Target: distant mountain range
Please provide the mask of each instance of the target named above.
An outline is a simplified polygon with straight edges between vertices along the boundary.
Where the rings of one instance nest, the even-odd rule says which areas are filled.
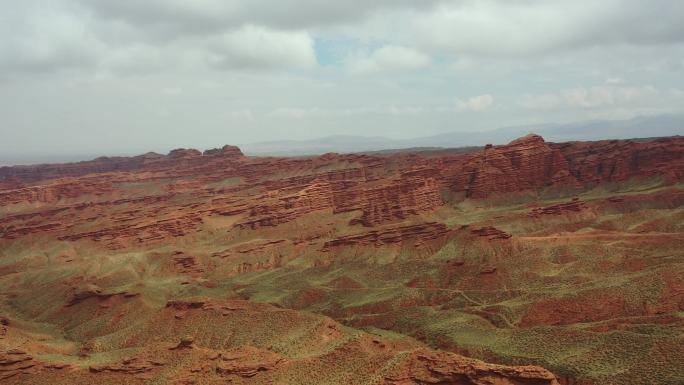
[[[512,126],[479,132],[457,131],[436,135],[401,140],[377,136],[368,136],[338,135],[306,140],[288,140],[268,141],[238,145],[246,155],[257,156],[294,156],[315,155],[330,152],[345,153],[374,152],[378,153],[409,149],[422,150],[458,149],[460,151],[472,146],[479,147],[489,143],[496,144],[504,144],[533,132],[542,136],[545,140],[555,142],[639,138],[684,135],[684,114],[664,115],[639,117],[627,120],[599,120],[560,124],[547,124]],[[23,164],[60,163],[82,161],[96,158],[99,154],[29,154],[14,156],[0,153],[0,167]],[[114,156],[131,156],[139,154],[134,152],[108,154]]]
[[[375,136],[371,137],[344,135],[339,135],[307,140],[286,140],[251,143],[239,146],[248,155],[269,155],[286,156],[309,155],[331,152],[347,153],[352,152],[364,152],[408,148],[448,148],[474,146],[481,146],[488,143],[502,144],[532,132],[539,134],[549,141],[561,142],[581,140],[585,141],[611,139],[622,139],[680,135],[684,134],[684,115],[660,115],[639,117],[627,120],[597,120],[573,123],[512,126],[498,129],[479,132],[459,131],[404,140],[393,139]]]

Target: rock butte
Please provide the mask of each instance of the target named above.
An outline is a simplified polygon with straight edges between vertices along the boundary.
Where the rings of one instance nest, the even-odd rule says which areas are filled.
[[[682,369],[680,337],[684,331],[684,268],[681,261],[684,244],[684,138],[552,143],[532,134],[506,144],[464,153],[455,151],[403,152],[387,155],[333,153],[302,158],[250,157],[231,145],[209,150],[175,149],[164,155],[150,153],[133,157],[103,157],[84,162],[0,168],[0,377],[3,384],[144,383],[198,384],[241,383],[502,384],[522,384],[677,383]],[[645,354],[633,352],[650,345]]]

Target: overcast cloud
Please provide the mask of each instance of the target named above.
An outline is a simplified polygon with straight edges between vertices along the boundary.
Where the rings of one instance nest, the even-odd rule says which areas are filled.
[[[642,115],[684,113],[684,2],[677,0],[452,0],[321,1],[317,0],[26,0],[0,0],[0,153],[7,157],[36,154],[117,154],[185,147],[211,148],[227,143],[316,138],[331,135],[370,135],[401,139],[454,131],[483,131],[505,126],[600,119],[624,119]]]

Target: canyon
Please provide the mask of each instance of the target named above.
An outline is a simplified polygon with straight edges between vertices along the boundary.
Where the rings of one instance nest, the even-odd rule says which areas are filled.
[[[253,157],[230,145],[210,150],[180,149],[131,157],[104,157],[77,163],[0,167],[0,381],[9,384],[219,384],[436,384],[567,385],[684,383],[684,137],[552,143],[532,133],[511,142],[466,151],[445,149],[291,157]]]

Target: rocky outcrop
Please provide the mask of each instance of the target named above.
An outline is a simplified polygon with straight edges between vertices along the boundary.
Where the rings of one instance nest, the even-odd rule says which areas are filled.
[[[123,224],[112,227],[98,229],[94,231],[63,235],[56,237],[60,240],[76,241],[82,239],[88,239],[99,242],[105,242],[108,248],[113,249],[119,249],[125,247],[126,241],[133,241],[139,243],[145,243],[164,240],[170,238],[182,236],[193,231],[202,221],[201,217],[196,214],[192,214],[176,217],[153,219],[151,223],[139,223],[148,219],[143,213],[137,213],[137,215],[126,218],[139,224],[132,226]]]
[[[350,224],[361,224],[368,227],[384,223],[405,219],[412,215],[432,210],[442,204],[439,183],[433,178],[406,177],[381,183],[376,187],[362,181],[311,182],[292,193],[287,192],[294,187],[285,187],[276,191],[270,190],[259,199],[259,203],[248,210],[248,218],[237,225],[254,229],[264,226],[272,226],[291,221],[311,212],[330,209],[335,213],[361,211],[361,216]]]
[[[588,142],[569,142],[552,145],[567,160],[569,170],[578,182],[585,186],[590,186],[605,182],[619,182],[626,181],[632,178],[662,178],[668,182],[680,181],[684,180],[684,136],[651,140],[619,140]]]
[[[470,158],[461,169],[457,168],[452,171],[455,175],[451,184],[451,188],[456,191],[464,191],[467,197],[476,198],[484,198],[494,195],[537,189],[548,186],[575,186],[577,182],[570,172],[567,160],[563,156],[561,152],[546,142],[538,135],[531,134],[503,146],[488,146],[480,153]]]
[[[188,255],[181,251],[178,251],[173,253],[173,261],[176,271],[182,274],[185,274],[193,276],[201,275],[205,271],[200,261],[194,256]]]
[[[205,150],[203,153],[204,156],[220,156],[225,157],[238,158],[244,156],[244,155],[238,146],[226,145],[219,149],[218,148],[214,149]]]
[[[111,183],[103,181],[84,181],[70,179],[72,180],[64,180],[57,183],[0,191],[0,207],[12,204],[29,203],[54,203],[60,200],[76,198],[85,195],[103,195],[112,191]]]
[[[192,297],[172,300],[167,301],[165,308],[175,311],[187,312],[188,311],[205,311],[216,310],[222,312],[248,309],[250,304],[240,300],[220,301],[212,298],[201,296],[196,297]]]
[[[0,191],[5,190],[15,190],[20,189],[25,187],[25,186],[21,179],[20,179],[16,177],[9,177],[3,180],[0,180]]]
[[[136,357],[123,359],[120,363],[97,365],[91,365],[88,370],[92,373],[112,372],[126,374],[136,374],[149,372],[164,365],[163,361],[152,359],[145,359]]]
[[[80,177],[85,175],[99,173],[122,172],[155,171],[173,169],[177,167],[195,167],[199,165],[220,163],[225,160],[231,161],[244,156],[237,146],[226,145],[220,149],[207,150],[204,154],[196,149],[173,149],[166,156],[152,152],[132,157],[100,157],[93,160],[72,163],[11,166],[0,167],[0,190],[5,186],[12,188],[19,187],[18,183],[28,183],[68,177]],[[192,162],[186,162],[189,158]]]
[[[211,299],[204,297],[198,297],[196,298],[192,298],[175,300],[171,300],[166,303],[166,308],[172,308],[177,310],[200,309],[211,309],[214,303]]]
[[[90,285],[85,286],[86,287],[76,291],[72,296],[66,306],[69,307],[73,306],[92,298],[100,299],[101,300],[110,298],[116,296],[121,296],[125,298],[130,298],[138,296],[140,294],[131,292],[123,291],[113,292],[109,292],[95,285]]]
[[[240,348],[229,351],[221,352],[216,367],[216,373],[226,376],[233,375],[240,377],[246,378],[255,377],[258,373],[270,371],[277,369],[277,367],[286,363],[285,358],[276,353],[267,350],[259,349],[249,346],[245,346]]]
[[[22,374],[32,374],[38,364],[33,359],[33,357],[23,350],[17,349],[8,349],[10,350],[0,351],[0,381]]]
[[[171,348],[171,350],[186,349],[191,349],[195,348],[194,339],[194,337],[190,336],[185,336],[183,337],[182,337],[177,345]]]
[[[23,166],[12,166],[0,167],[0,182],[10,179],[19,180],[25,183],[42,181],[67,177],[79,177],[87,174],[113,172],[128,172],[142,169],[147,164],[156,160],[165,158],[165,156],[154,153],[148,153],[143,155],[132,157],[101,157],[90,161],[56,164],[47,164]]]
[[[470,232],[471,234],[491,240],[505,240],[513,237],[509,234],[492,226],[486,226],[486,227],[471,229]]]
[[[449,384],[476,385],[558,385],[556,378],[552,373],[540,367],[530,366],[513,367],[488,364],[481,361],[470,359],[451,353],[440,353],[423,350],[419,350],[411,354],[388,374],[381,383],[387,385],[408,385]]]
[[[430,211],[442,205],[442,200],[439,185],[436,179],[430,178],[409,177],[400,179],[394,183],[375,188],[361,190],[350,206],[336,207],[335,212],[343,212],[348,210],[361,209],[363,215],[356,220],[352,221],[352,224],[358,223],[368,227],[389,222],[405,219],[411,215],[415,215],[421,212]]]
[[[426,242],[443,238],[449,233],[449,229],[443,224],[434,222],[430,222],[412,225],[389,227],[377,230],[341,237],[325,242],[323,250],[328,251],[336,247],[351,246],[357,246],[380,247],[380,246],[406,242],[413,242],[413,244],[422,244]]]
[[[632,140],[587,142],[549,143],[537,135],[531,134],[502,146],[486,146],[480,153],[460,155],[439,160],[443,175],[450,189],[457,192],[464,192],[468,198],[482,198],[509,193],[520,192],[552,187],[578,189],[591,187],[604,182],[622,182],[634,178],[645,178],[660,177],[669,182],[684,180],[684,138],[677,137],[643,141]]]
[[[201,156],[202,154],[203,153],[198,150],[194,149],[190,149],[178,148],[180,149],[175,149],[170,151],[167,156],[170,158],[187,158]]]
[[[279,224],[291,221],[304,215],[315,211],[328,209],[333,206],[333,186],[328,183],[315,183],[305,186],[300,190],[293,193],[288,193],[282,190],[270,191],[263,195],[255,205],[250,208],[248,218],[244,221],[239,223],[238,226],[254,229],[264,226],[275,226]]]
[[[586,203],[578,198],[574,198],[569,202],[565,202],[549,206],[538,208],[533,209],[529,216],[536,217],[547,215],[562,215],[572,213],[577,213],[582,211],[586,209],[587,207]]]

